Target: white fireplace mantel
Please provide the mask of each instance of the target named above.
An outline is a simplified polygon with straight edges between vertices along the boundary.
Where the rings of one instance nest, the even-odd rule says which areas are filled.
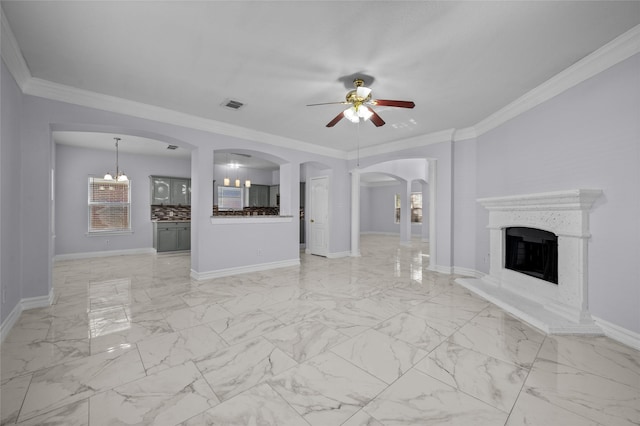
[[[479,279],[458,279],[460,284],[484,297],[516,316],[549,333],[556,334],[578,333],[601,334],[601,330],[594,323],[588,310],[588,282],[587,253],[589,233],[589,213],[596,199],[602,194],[602,190],[584,189],[480,199],[476,200],[489,211],[490,255],[490,274]],[[528,227],[546,230],[558,235],[558,285],[537,278],[504,268],[505,230],[509,227]]]

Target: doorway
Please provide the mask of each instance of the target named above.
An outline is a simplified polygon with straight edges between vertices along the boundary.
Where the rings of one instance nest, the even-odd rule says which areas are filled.
[[[327,256],[329,251],[328,247],[329,243],[329,210],[328,206],[329,200],[329,178],[325,176],[323,177],[315,177],[310,179],[310,196],[309,223],[309,239],[308,250],[310,254],[322,256]]]

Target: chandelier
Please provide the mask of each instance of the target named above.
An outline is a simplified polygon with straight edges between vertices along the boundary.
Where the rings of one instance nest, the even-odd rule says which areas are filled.
[[[128,181],[128,178],[124,172],[124,171],[119,170],[119,154],[118,150],[120,138],[115,136],[116,158],[116,171],[115,176],[108,172],[104,175],[104,180],[112,181],[114,180],[118,182],[124,182]]]

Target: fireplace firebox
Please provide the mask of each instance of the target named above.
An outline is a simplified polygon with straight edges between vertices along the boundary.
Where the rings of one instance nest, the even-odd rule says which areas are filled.
[[[519,272],[558,285],[558,238],[554,233],[539,229],[524,227],[510,227],[505,229],[505,268]]]

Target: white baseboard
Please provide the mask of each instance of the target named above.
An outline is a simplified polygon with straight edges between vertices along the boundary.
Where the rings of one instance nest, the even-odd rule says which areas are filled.
[[[6,337],[19,318],[23,311],[36,308],[47,307],[52,304],[54,297],[53,289],[50,290],[49,295],[36,297],[26,298],[21,299],[15,306],[7,317],[0,325],[0,343],[3,342]]]
[[[344,251],[342,252],[328,253],[326,257],[330,259],[342,258],[351,256],[351,251]]]
[[[400,233],[398,232],[393,232],[373,231],[361,231],[360,234],[363,235],[381,235],[396,236],[400,236]]]
[[[137,249],[113,250],[103,251],[75,253],[56,255],[54,257],[54,261],[70,260],[101,257],[115,256],[126,255],[149,254],[155,254],[156,250],[152,248],[139,248]]]
[[[435,265],[428,265],[427,270],[445,274],[449,274],[449,275],[453,273],[453,267],[449,266]]]
[[[453,273],[457,275],[461,275],[466,276],[477,278],[483,278],[485,274],[479,271],[473,269],[462,267],[454,266],[453,269]]]
[[[632,331],[620,326],[604,320],[598,317],[592,316],[595,322],[604,332],[606,336],[621,343],[631,347],[637,350],[640,350],[640,334]]]
[[[255,272],[286,267],[299,266],[301,261],[297,258],[283,261],[258,264],[232,268],[228,268],[219,270],[204,272],[197,272],[191,269],[191,278],[192,278],[198,281],[246,273]]]
[[[4,340],[9,333],[12,328],[18,320],[21,313],[22,309],[21,303],[17,303],[10,313],[5,319],[0,326],[0,342],[4,342]]]

